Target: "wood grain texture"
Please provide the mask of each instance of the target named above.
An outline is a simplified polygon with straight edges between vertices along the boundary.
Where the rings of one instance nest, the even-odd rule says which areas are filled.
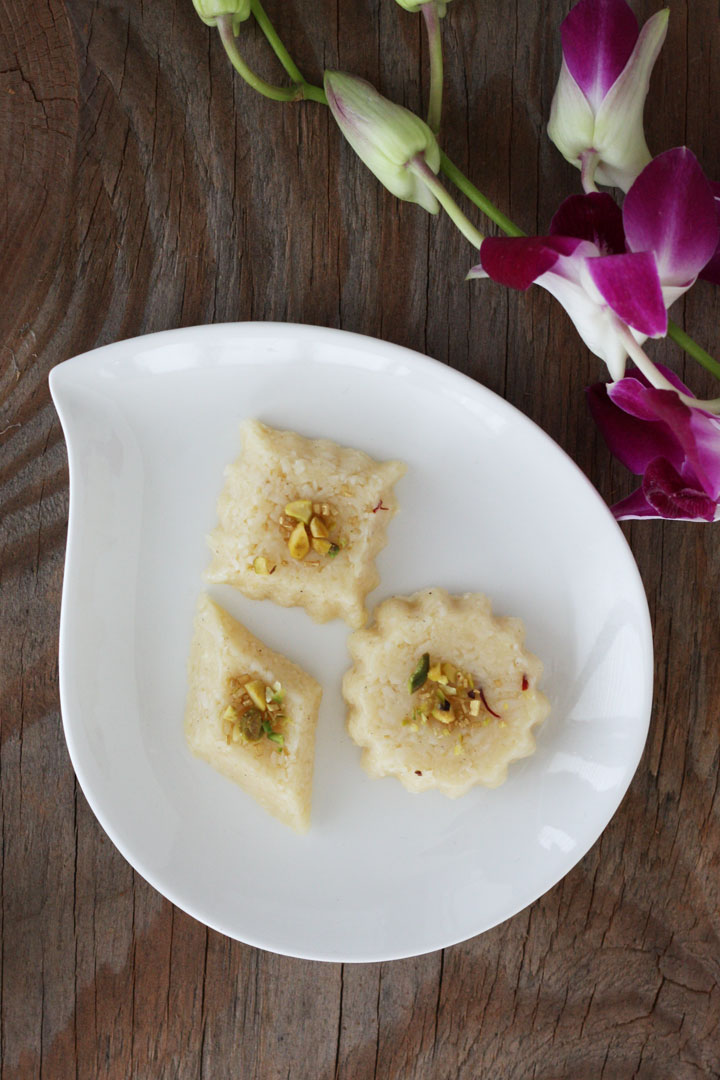
[[[568,451],[610,502],[630,491],[632,480],[607,454],[585,411],[582,388],[603,375],[552,300],[538,289],[515,295],[485,283],[463,284],[469,249],[449,223],[395,201],[362,169],[319,105],[275,105],[250,94],[231,72],[216,37],[198,21],[189,0],[0,0],[0,669],[2,858],[0,1080],[251,1078],[453,1080],[701,1080],[720,1076],[720,817],[719,813],[720,655],[718,648],[719,528],[642,522],[624,527],[644,576],[655,629],[657,692],[647,750],[623,805],[599,841],[565,880],[529,909],[482,936],[436,954],[389,964],[325,965],[277,957],[223,938],[172,907],[132,871],[101,831],[74,780],[62,735],[57,686],[57,634],[68,497],[64,443],[47,389],[47,372],[59,360],[115,339],[174,326],[239,319],[281,319],[336,326],[386,338],[428,353],[482,381],[525,411]],[[577,177],[543,135],[559,63],[558,27],[570,0],[457,0],[447,19],[446,150],[528,231],[545,226],[560,196],[576,190]],[[420,109],[428,88],[420,22],[388,0],[266,0],[300,64],[317,81],[326,66],[356,71],[411,108]],[[720,178],[720,20],[712,0],[674,1],[668,42],[656,71],[646,125],[653,150],[689,142],[710,174]],[[700,284],[676,315],[711,351],[720,352],[718,291]],[[270,78],[277,69],[250,23],[242,30],[248,59]],[[655,350],[705,394],[711,385],[668,346]],[[640,19],[653,13],[651,0],[636,0]]]

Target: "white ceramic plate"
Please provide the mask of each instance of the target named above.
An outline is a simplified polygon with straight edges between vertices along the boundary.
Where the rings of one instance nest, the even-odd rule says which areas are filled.
[[[601,499],[570,459],[526,417],[484,387],[428,358],[374,339],[310,326],[247,323],[185,329],[124,341],[70,360],[54,369],[49,382],[69,446],[71,503],[60,641],[61,700],[68,749],[84,793],[107,834],[141,875],[183,910],[229,936],[279,953],[332,961],[379,961],[432,951],[480,933],[522,909],[561,879],[599,836],[628,788],[646,740],[652,691],[652,647],[647,606],[639,575],[624,538]],[[490,594],[497,612],[525,619],[528,646],[544,660],[552,715],[539,732],[537,754],[512,766],[507,784],[493,791],[477,789],[455,802],[437,793],[410,796],[395,779],[370,780],[359,766],[360,753],[345,733],[340,681],[348,662],[345,624],[314,625],[303,611],[250,600],[228,587],[210,587],[212,595],[256,634],[309,670],[325,688],[318,730],[311,832],[300,838],[263,812],[245,793],[188,753],[183,734],[185,671],[194,608],[208,557],[204,536],[213,525],[224,466],[240,452],[239,423],[247,417],[361,448],[380,458],[401,458],[410,468],[397,488],[401,506],[378,564],[382,580],[370,603],[432,585]]]

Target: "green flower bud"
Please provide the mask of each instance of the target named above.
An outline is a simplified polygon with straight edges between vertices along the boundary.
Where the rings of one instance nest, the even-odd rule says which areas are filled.
[[[236,34],[240,23],[248,19],[251,13],[251,0],[193,0],[196,11],[204,23],[210,26],[216,26],[219,17],[226,16],[232,16],[233,32]]]
[[[437,12],[440,17],[444,17],[446,13],[448,4],[451,0],[397,0],[397,3],[406,10],[412,12],[418,12],[424,6],[429,3],[434,3],[437,9]]]
[[[408,166],[418,157],[436,175],[440,165],[440,150],[434,135],[426,123],[407,109],[391,102],[378,93],[373,86],[364,80],[341,72],[325,71],[324,86],[330,109],[344,136],[361,159],[389,191],[401,200],[417,203],[434,215],[439,209],[438,201],[421,175]]]

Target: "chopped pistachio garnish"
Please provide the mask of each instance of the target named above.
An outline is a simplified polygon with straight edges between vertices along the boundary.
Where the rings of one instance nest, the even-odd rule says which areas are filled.
[[[296,500],[285,505],[284,513],[289,517],[297,520],[305,524],[309,523],[311,519],[313,510],[312,504],[310,500]]]
[[[466,726],[471,723],[478,723],[485,727],[490,721],[490,716],[500,720],[500,715],[488,703],[482,688],[476,689],[475,679],[471,673],[464,671],[447,661],[441,660],[431,663],[429,654],[424,654],[411,674],[408,683],[409,692],[418,694],[417,704],[413,707],[412,718],[406,717],[403,721],[404,727],[414,723],[421,717],[424,724],[430,719],[442,725],[446,734],[452,725]],[[505,701],[500,707],[505,713],[509,707]]]
[[[256,574],[263,575],[269,575],[274,571],[275,566],[270,567],[265,556],[256,556],[253,562],[253,568]]]
[[[258,709],[264,712],[267,708],[265,697],[265,684],[258,680],[252,680],[245,684],[245,689],[251,700]]]
[[[260,741],[264,728],[261,711],[257,707],[251,706],[242,713],[239,718],[238,725],[242,734],[247,741],[252,742]]]
[[[324,557],[334,558],[347,541],[341,540],[335,541],[331,534],[336,524],[336,512],[334,507],[324,502],[314,502],[308,499],[298,499],[288,503],[279,519],[279,525],[291,555],[295,560],[302,561],[312,551]],[[323,565],[316,560],[308,560],[316,567]],[[273,573],[269,568],[267,573]]]
[[[440,664],[431,666],[427,673],[429,679],[437,683],[445,685],[450,681],[447,676],[443,674],[442,669]]]
[[[236,675],[228,679],[227,689],[230,700],[221,715],[223,732],[228,743],[257,743],[265,735],[279,753],[284,751],[285,736],[275,728],[281,723],[290,722],[282,707],[286,694],[278,680],[270,687],[261,680],[245,675]]]
[[[429,653],[424,653],[411,674],[408,683],[409,692],[412,694],[418,691],[425,683],[428,677],[430,662]]]
[[[322,538],[326,538],[330,535],[327,527],[321,518],[315,515],[310,519],[310,532],[313,537]]]
[[[276,682],[271,689],[269,686],[265,688],[265,699],[267,704],[273,703],[280,704],[284,701],[284,697],[285,695],[279,682]]]
[[[299,522],[292,532],[288,542],[288,548],[292,557],[298,560],[303,560],[310,550],[310,542],[307,532],[303,523]]]

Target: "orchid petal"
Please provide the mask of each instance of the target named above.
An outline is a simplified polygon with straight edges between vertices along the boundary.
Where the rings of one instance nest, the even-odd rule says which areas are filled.
[[[653,506],[648,500],[641,486],[632,494],[611,507],[612,512],[617,520],[623,520],[653,518],[671,518],[678,521],[720,521],[720,507],[714,506],[714,517],[710,516],[714,504],[704,504],[702,495],[697,499],[692,499],[690,505],[680,503],[673,506],[673,513],[662,513],[658,506]],[[700,516],[697,515],[699,501],[706,512]]]
[[[592,106],[597,109],[608,91],[623,70],[631,55],[639,35],[637,20],[625,0],[580,0],[563,21],[561,29],[563,56],[570,72]]]
[[[629,496],[613,505],[611,510],[616,520],[641,519],[647,517],[655,518],[660,517],[658,513],[648,502],[642,490],[642,486]]]
[[[661,289],[666,309],[669,309],[675,301],[689,289],[693,283],[694,279],[682,286],[674,286],[662,285]]]
[[[713,256],[701,272],[699,276],[703,279],[707,280],[715,284],[720,284],[720,243]],[[720,183],[710,181],[710,185],[714,195],[715,200],[716,218],[720,226]]]
[[[564,59],[557,86],[553,97],[547,129],[548,136],[568,162],[578,167],[581,153],[593,146],[595,119],[594,114],[585,96],[570,72]]]
[[[720,422],[717,417],[693,406],[690,410],[689,427],[689,437],[692,441],[690,447],[686,450],[689,463],[702,484],[704,491],[716,501],[720,501]]]
[[[637,377],[624,379],[608,388],[608,395],[612,403],[622,411],[623,417],[642,424],[647,442],[647,459],[640,469],[636,469],[624,456],[621,446],[609,445],[612,453],[636,472],[642,472],[652,456],[664,456],[687,478],[689,469],[703,491],[716,501],[720,498],[720,419],[699,408],[686,405],[675,392],[643,385],[637,372]],[[662,372],[683,392],[688,392],[681,381],[663,367]],[[678,448],[674,451],[670,450],[667,441],[661,438],[660,429],[664,429]],[[653,445],[657,450],[657,454],[651,452]]]
[[[623,209],[623,218],[628,248],[633,251],[654,251],[662,285],[689,287],[713,255],[720,239],[720,232],[713,193],[693,153],[686,148],[676,148],[659,155],[644,169],[627,194]]]
[[[585,268],[603,299],[624,323],[650,337],[664,336],[667,331],[667,316],[654,257],[650,252],[613,255],[587,260]]]
[[[676,373],[661,363],[656,363],[657,370],[680,392],[692,397],[692,392]],[[631,404],[631,399],[623,399],[623,408],[627,409],[635,415],[649,419],[655,416],[654,410],[648,410],[640,402],[640,398],[635,398],[635,405]],[[650,389],[652,385],[645,374],[635,368],[630,378],[644,387]],[[621,384],[610,385],[609,389],[612,397],[624,392],[630,383],[626,380]]]
[[[596,114],[593,142],[589,144],[600,154],[600,163],[596,173],[597,181],[611,186],[618,186],[627,191],[651,157],[646,144],[643,127],[643,110],[648,91],[651,72],[666,36],[669,12],[666,8],[652,16],[643,27],[630,57],[624,69],[605,97]]]
[[[588,295],[587,291],[577,279],[577,274],[574,280],[567,265],[572,260],[560,258],[554,269],[538,278],[537,283],[557,299],[565,309],[579,334],[589,349],[607,364],[612,379],[622,379],[625,369],[627,353],[619,338],[617,319],[610,309],[599,305]]]
[[[684,456],[680,445],[664,424],[647,423],[656,419],[653,411],[645,412],[639,392],[645,389],[634,377],[628,377],[609,386],[605,383],[598,383],[586,389],[589,410],[612,455],[636,475],[642,475],[651,461],[659,457],[667,458],[678,469],[682,467]],[[643,413],[627,410],[626,403],[631,403],[635,397]],[[617,399],[620,387],[624,394],[622,405]]]
[[[471,270],[468,277],[487,276],[508,287],[525,290],[543,274],[554,266],[561,255],[572,255],[582,241],[567,237],[488,237],[483,241],[480,251],[480,265]]]
[[[714,255],[706,265],[698,276],[702,279],[714,284],[720,284],[720,249],[718,249]]]
[[[716,500],[711,499],[705,493],[687,485],[683,478],[667,460],[659,458],[649,464],[643,477],[642,490],[647,501],[663,518],[688,520],[701,519],[708,521],[714,521],[717,508]]]
[[[626,251],[622,215],[622,211],[608,193],[590,193],[582,195],[573,195],[564,200],[551,221],[550,234],[576,237],[593,242],[602,253],[620,254]]]

